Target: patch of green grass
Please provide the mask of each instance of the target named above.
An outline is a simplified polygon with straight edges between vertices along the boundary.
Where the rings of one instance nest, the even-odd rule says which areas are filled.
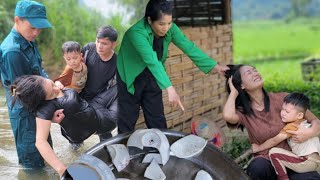
[[[320,48],[319,44],[320,40],[320,20],[316,19],[300,19],[292,22],[278,21],[259,21],[249,22],[233,23],[234,58],[236,62],[241,62],[254,59],[278,58],[281,57],[304,57],[311,54],[320,54]]]
[[[275,59],[277,60],[259,61],[253,61],[248,64],[255,66],[261,74],[266,84],[269,82],[273,81],[275,79],[280,79],[278,78],[284,79],[288,82],[297,81],[302,81],[302,75],[301,64],[303,61],[303,59]],[[287,82],[282,82],[285,83]]]

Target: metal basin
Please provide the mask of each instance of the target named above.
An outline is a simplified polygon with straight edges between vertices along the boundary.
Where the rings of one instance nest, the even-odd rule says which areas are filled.
[[[166,176],[166,179],[171,180],[194,180],[195,177],[198,171],[202,169],[206,171],[211,175],[213,179],[229,180],[239,179],[237,180],[246,179],[250,179],[241,168],[224,153],[217,148],[210,144],[207,144],[203,151],[200,155],[186,159],[181,159],[171,155],[166,165],[161,167]],[[142,150],[132,147],[129,148],[129,153],[131,158],[129,165],[119,173],[113,166],[112,161],[107,150],[106,146],[112,144],[126,144],[131,133],[127,133],[118,135],[106,141],[99,143],[84,153],[97,157],[100,159],[113,169],[114,175],[118,178],[127,178],[131,180],[145,179],[144,174],[145,170],[149,164],[141,164],[144,155],[150,152],[157,152],[157,150],[152,148],[145,148]],[[169,141],[170,145],[174,142],[188,134],[169,130],[163,130]]]

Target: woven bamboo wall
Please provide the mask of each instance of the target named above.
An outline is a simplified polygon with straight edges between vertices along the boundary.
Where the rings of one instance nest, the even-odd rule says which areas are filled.
[[[222,118],[222,109],[226,99],[225,78],[217,73],[213,74],[207,75],[200,71],[188,57],[172,43],[169,48],[169,52],[166,64],[166,69],[172,83],[179,95],[185,108],[184,114],[179,108],[171,108],[168,103],[167,91],[163,91],[163,98],[168,128],[189,133],[191,130],[190,126],[192,117],[199,115],[207,117],[218,123],[221,128],[225,127],[226,125]],[[229,64],[233,62],[232,45],[232,27],[230,23],[225,25],[221,25],[206,27],[185,27],[181,28],[186,36],[211,57],[222,64]],[[136,128],[146,128],[142,114],[141,112]]]

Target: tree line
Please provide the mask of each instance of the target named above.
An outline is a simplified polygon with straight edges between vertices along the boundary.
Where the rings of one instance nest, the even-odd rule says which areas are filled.
[[[264,1],[266,0],[246,0],[244,4],[242,0],[231,0],[232,10],[232,17],[233,21],[257,20],[264,19],[281,19],[291,21],[301,17],[306,18],[311,18],[320,16],[319,10],[320,4],[319,0],[272,0]]]

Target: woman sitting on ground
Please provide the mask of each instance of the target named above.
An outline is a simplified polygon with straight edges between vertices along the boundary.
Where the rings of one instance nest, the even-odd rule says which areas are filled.
[[[283,104],[283,100],[287,93],[269,93],[263,88],[264,82],[259,72],[254,67],[247,65],[229,65],[230,70],[226,71],[227,84],[229,95],[223,110],[223,118],[230,124],[238,126],[244,126],[248,132],[250,143],[261,144],[268,139],[274,137],[285,125],[281,119],[280,113]],[[247,173],[251,179],[270,180],[277,179],[277,176],[268,156],[269,149],[254,154],[255,158],[251,162],[247,168]],[[305,119],[312,124],[312,127],[307,129],[303,128],[297,130],[297,131],[287,131],[293,135],[293,140],[299,142],[305,141],[306,139],[320,134],[320,122],[317,117],[308,110],[305,115]],[[305,173],[297,173],[293,171],[288,171],[289,179],[320,179],[320,175],[316,171]],[[284,148],[282,149],[291,150],[286,141],[283,141],[274,147]]]
[[[64,135],[70,142],[77,143],[82,142],[94,133],[106,133],[104,132],[100,132],[98,128],[101,127],[102,121],[104,125],[108,124],[111,131],[116,127],[116,122],[109,121],[107,122],[103,119],[105,111],[103,107],[94,109],[84,100],[80,98],[79,94],[73,89],[69,89],[67,88],[62,90],[54,84],[52,80],[44,78],[40,76],[32,75],[19,77],[11,86],[11,90],[13,97],[13,105],[18,99],[17,103],[21,103],[31,111],[36,112],[36,146],[44,159],[58,172],[61,177],[66,169],[66,167],[56,156],[52,148],[47,141],[52,121],[53,113],[59,109],[64,109],[65,118],[59,123]]]

